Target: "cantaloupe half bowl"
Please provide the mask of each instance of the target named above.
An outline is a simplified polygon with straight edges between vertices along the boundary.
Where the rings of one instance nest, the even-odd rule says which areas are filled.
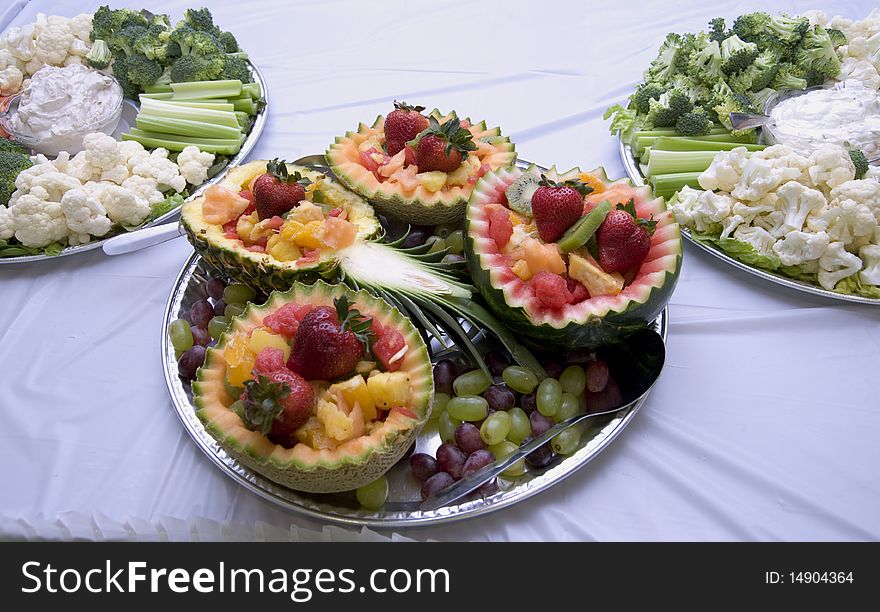
[[[249,304],[241,315],[234,318],[216,346],[208,349],[205,362],[192,385],[193,397],[196,413],[208,432],[231,457],[275,482],[294,490],[315,493],[330,493],[354,490],[377,479],[401,459],[429,418],[434,387],[430,357],[421,336],[409,320],[391,305],[364,290],[353,291],[345,286],[318,282],[311,285],[295,284],[289,291],[272,293],[264,305]],[[274,443],[266,436],[247,427],[242,418],[229,407],[239,398],[232,396],[225,381],[227,366],[223,348],[235,335],[251,333],[262,326],[263,318],[288,303],[332,306],[334,299],[345,295],[366,316],[371,317],[384,326],[393,326],[403,334],[407,347],[399,369],[409,380],[409,395],[405,406],[393,407],[361,435],[339,443],[335,448],[314,448],[302,441],[290,448]]]

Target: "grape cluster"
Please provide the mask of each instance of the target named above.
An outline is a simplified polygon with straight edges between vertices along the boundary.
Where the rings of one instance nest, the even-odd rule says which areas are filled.
[[[221,279],[215,277],[195,286],[197,300],[186,310],[181,312],[181,317],[170,323],[168,332],[178,360],[178,372],[181,377],[188,380],[194,379],[197,371],[203,364],[207,347],[213,345],[227,328],[232,318],[244,312],[247,302],[252,301],[257,297],[254,290],[243,284],[227,284]]]

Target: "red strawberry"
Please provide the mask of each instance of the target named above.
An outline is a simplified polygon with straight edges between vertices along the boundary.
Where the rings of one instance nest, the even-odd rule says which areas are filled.
[[[596,234],[600,267],[607,273],[624,272],[639,265],[646,257],[651,245],[651,236],[657,221],[641,219],[637,216],[632,198],[626,205],[618,204],[617,209],[610,212],[600,226]]]
[[[461,121],[454,115],[442,125],[433,116],[429,118],[429,126],[422,134],[416,142],[416,164],[420,172],[438,171],[447,172],[453,172],[461,165],[463,154],[476,150],[476,146],[472,141],[473,136],[468,129],[461,127]]]
[[[384,127],[387,154],[391,156],[395,155],[403,149],[407,142],[417,137],[429,124],[428,119],[420,113],[425,109],[421,106],[411,106],[403,102],[394,101],[395,110],[389,113],[385,120]]]
[[[584,198],[592,189],[581,181],[575,180],[567,180],[560,184],[541,175],[540,185],[533,195],[531,201],[533,214],[540,238],[546,243],[554,242],[558,239],[582,216],[584,207]]]
[[[297,442],[294,432],[305,423],[312,413],[315,400],[313,387],[300,376],[283,367],[265,375],[258,372],[256,379],[245,382],[245,389],[240,398],[243,404],[243,420],[248,427],[265,435],[275,443],[291,449]]]
[[[305,197],[304,179],[297,171],[290,175],[283,160],[274,159],[268,163],[267,168],[268,172],[259,176],[254,182],[253,189],[254,206],[261,220],[284,214],[299,204]]]
[[[290,357],[287,364],[289,368],[309,380],[334,380],[352,371],[361,359],[373,336],[370,327],[372,320],[363,316],[357,309],[350,308],[348,299],[344,296],[334,300],[335,309],[328,306],[315,307],[302,320],[297,331]]]

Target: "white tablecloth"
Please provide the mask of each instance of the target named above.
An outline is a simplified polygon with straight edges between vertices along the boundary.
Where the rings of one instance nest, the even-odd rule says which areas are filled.
[[[880,403],[876,389],[880,364],[880,309],[826,300],[781,288],[732,269],[687,244],[679,285],[671,300],[667,366],[654,392],[627,430],[593,462],[561,484],[510,509],[460,523],[401,532],[408,538],[445,540],[875,540],[880,536]],[[209,539],[224,526],[242,537],[323,529],[321,525],[278,508],[233,483],[194,446],[171,407],[160,368],[159,347],[164,303],[191,248],[183,238],[137,253],[111,258],[100,251],[41,263],[0,267],[0,534],[54,537],[104,537],[142,532],[153,538],[164,529]],[[601,2],[563,4],[527,2],[252,2],[211,2],[217,23],[233,31],[268,80],[272,101],[268,125],[252,157],[294,157],[323,152],[334,136],[389,110],[394,98],[449,109],[502,126],[524,158],[562,167],[604,165],[613,176],[623,174],[615,143],[601,117],[605,107],[626,97],[668,31],[699,30],[710,18],[769,8],[767,2],[733,2],[721,9],[704,2]],[[71,15],[96,8],[100,3],[38,0],[17,3],[0,14],[1,25],[30,23],[39,11]],[[871,2],[838,1],[821,8],[861,18],[873,8]],[[149,8],[179,17],[188,3],[157,1]],[[798,12],[803,3],[779,2],[771,9]]]

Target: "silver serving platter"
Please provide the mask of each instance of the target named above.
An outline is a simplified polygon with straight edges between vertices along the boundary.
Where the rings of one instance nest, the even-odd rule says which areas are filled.
[[[269,102],[267,83],[259,69],[248,60],[249,69],[255,82],[260,85],[265,103],[256,116],[252,127],[240,150],[219,173],[195,189],[187,199],[197,198],[210,186],[223,180],[229,170],[243,162],[255,146],[266,124]],[[37,255],[10,257],[0,257],[0,265],[24,263],[44,260],[78,254],[102,247],[105,242],[114,236],[111,235],[82,245],[64,248],[59,255],[51,256],[43,254]],[[120,134],[133,125],[138,111],[136,104],[129,100],[124,100],[120,123],[114,135],[118,138]],[[145,225],[144,228],[159,225],[172,219],[179,214],[179,208],[170,211]]]
[[[790,278],[780,274],[758,268],[742,262],[732,257],[716,246],[699,241],[693,238],[688,228],[680,227],[681,233],[691,244],[734,267],[767,281],[806,293],[842,301],[880,306],[880,299],[837,293],[806,282]],[[646,180],[632,151],[631,147],[619,138],[619,154],[626,172],[630,179],[638,186],[646,185]]]
[[[534,495],[561,481],[594,458],[612,442],[631,421],[643,403],[645,397],[632,407],[596,424],[583,435],[580,448],[574,454],[557,460],[542,470],[530,469],[525,475],[515,479],[499,481],[499,490],[491,496],[467,500],[433,511],[419,510],[421,483],[411,475],[407,458],[403,459],[386,474],[389,481],[389,498],[382,510],[370,511],[361,508],[352,493],[330,494],[311,494],[296,491],[275,483],[229,456],[208,432],[195,413],[190,384],[178,376],[176,356],[167,333],[169,324],[180,316],[198,297],[196,288],[211,272],[198,255],[193,254],[183,266],[167,303],[161,331],[161,351],[164,375],[174,408],[184,427],[196,444],[221,471],[241,485],[264,498],[290,511],[322,521],[360,527],[389,528],[413,527],[448,522],[481,515],[510,506]],[[429,422],[417,439],[414,451],[432,453],[441,443],[435,422]],[[653,327],[665,340],[669,314],[665,309],[653,323]],[[435,340],[431,348],[440,347]]]

